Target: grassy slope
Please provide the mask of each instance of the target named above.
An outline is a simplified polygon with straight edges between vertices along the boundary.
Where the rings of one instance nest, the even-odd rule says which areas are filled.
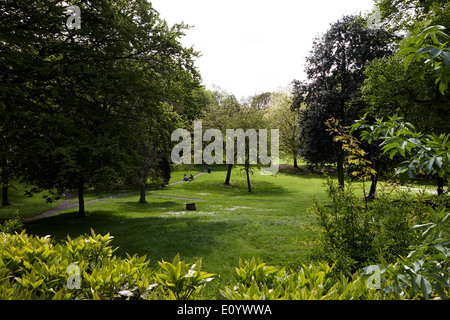
[[[257,172],[251,177],[253,192],[247,193],[245,175],[237,168],[233,168],[232,179],[233,186],[224,186],[225,167],[215,167],[210,174],[204,174],[192,182],[179,184],[162,189],[149,192],[146,205],[138,203],[138,195],[120,197],[87,204],[88,217],[82,219],[76,218],[76,208],[70,209],[55,216],[26,224],[26,228],[29,233],[44,235],[48,234],[57,239],[65,239],[67,234],[72,237],[89,232],[91,227],[98,233],[104,234],[108,232],[115,237],[112,244],[119,247],[117,254],[124,255],[126,251],[131,254],[147,255],[153,265],[162,259],[171,261],[178,252],[187,261],[192,262],[197,258],[202,257],[204,270],[220,274],[225,279],[229,278],[240,258],[260,257],[266,262],[274,265],[295,264],[308,251],[304,242],[314,233],[315,218],[306,212],[314,196],[321,200],[326,199],[323,183],[323,178],[281,173],[275,176],[262,176]],[[196,201],[197,211],[189,212],[184,210],[185,204],[188,200],[165,198],[159,196],[194,198],[207,201]],[[177,181],[185,173],[180,171],[174,173],[172,181]],[[194,175],[203,170],[199,169],[191,171]]]
[[[5,206],[7,207],[0,206],[0,221],[5,220],[11,219],[15,217],[15,213],[18,209],[21,217],[23,218],[37,215],[55,207],[61,200],[56,201],[52,203],[48,203],[41,197],[44,195],[49,193],[43,192],[30,197],[25,196],[25,190],[27,190],[26,186],[22,184],[18,183],[14,183],[9,189],[9,198],[12,206]],[[0,198],[1,196],[1,187],[0,189]]]

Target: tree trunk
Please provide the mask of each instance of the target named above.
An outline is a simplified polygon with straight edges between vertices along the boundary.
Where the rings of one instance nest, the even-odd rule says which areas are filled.
[[[377,173],[371,177],[372,181],[368,196],[366,197],[369,199],[375,199],[376,192],[376,188],[378,179],[378,173]]]
[[[293,156],[294,162],[293,167],[298,169],[297,157],[295,152],[294,151]]]
[[[251,187],[250,179],[249,174],[249,167],[246,167],[245,171],[246,170],[247,181],[248,191],[248,192],[252,192]]]
[[[78,216],[81,217],[85,217],[85,211],[84,192],[84,181],[82,178],[79,183],[78,190],[79,208]]]
[[[372,182],[369,192],[368,198],[371,199],[375,199],[376,195],[376,190],[378,179],[379,173],[378,175],[379,167],[378,161],[372,159],[372,161],[374,164],[374,169],[376,172],[374,176],[373,174],[371,178]]]
[[[5,182],[2,187],[2,206],[10,206],[11,204],[9,200],[9,189],[7,184]]]
[[[230,185],[231,172],[233,164],[228,164],[226,179],[224,183],[226,185]]]
[[[147,203],[146,198],[146,196],[145,183],[140,185],[140,198],[139,202],[144,204]]]
[[[337,168],[338,182],[341,189],[344,189],[345,185],[344,166],[344,159],[345,155],[343,150],[341,149],[339,149],[338,153]]]
[[[437,186],[438,184],[437,192],[438,196],[441,196],[443,194],[444,190],[443,191],[444,187],[444,179],[438,176],[437,177]]]
[[[8,164],[6,158],[2,158],[0,164],[0,170],[1,174],[0,176],[2,183],[3,181],[2,188],[2,206],[10,206],[11,204],[9,200],[9,192],[8,183],[10,179],[9,180],[8,168]]]

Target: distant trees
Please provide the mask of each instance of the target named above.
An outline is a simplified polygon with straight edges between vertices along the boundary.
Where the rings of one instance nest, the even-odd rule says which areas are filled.
[[[234,95],[226,91],[219,87],[215,87],[213,91],[209,91],[210,100],[206,107],[203,109],[203,113],[201,118],[204,130],[215,129],[220,130],[224,137],[227,129],[237,129],[238,118],[241,110],[241,105]],[[227,164],[227,172],[224,184],[226,185],[230,185],[231,175],[232,169],[234,164]],[[227,141],[224,141],[224,145],[226,146]]]
[[[209,94],[213,98],[205,109],[201,118],[203,130],[214,129],[219,130],[224,138],[223,143],[224,148],[228,148],[227,144],[232,143],[234,154],[233,159],[242,161],[244,163],[239,163],[245,171],[248,191],[252,193],[251,181],[250,177],[255,167],[260,167],[259,162],[255,164],[251,160],[249,155],[251,151],[256,151],[250,145],[249,136],[245,136],[245,154],[243,159],[237,159],[238,154],[236,145],[239,140],[236,134],[232,140],[224,139],[227,135],[227,130],[231,129],[236,130],[241,130],[244,135],[247,133],[253,134],[260,142],[259,129],[270,129],[279,128],[278,125],[285,125],[287,119],[279,117],[285,109],[290,109],[290,98],[284,93],[265,93],[253,96],[241,101],[237,100],[234,95],[216,86]],[[227,171],[224,184],[230,186],[232,169],[236,163],[227,163]],[[270,150],[270,141],[267,146]]]
[[[68,7],[64,2],[40,1],[17,2],[7,0],[0,3],[1,49],[1,76],[0,106],[2,114],[0,121],[0,159],[2,183],[7,186],[8,177],[19,177],[39,189],[56,190],[60,193],[67,189],[79,190],[79,216],[84,216],[84,190],[89,186],[107,185],[136,174],[138,170],[149,177],[154,175],[144,168],[149,155],[158,155],[160,161],[151,160],[152,170],[165,167],[159,164],[166,162],[168,141],[165,131],[170,129],[174,105],[185,120],[197,112],[193,106],[194,92],[199,86],[200,77],[194,66],[194,59],[198,54],[191,48],[184,48],[179,41],[187,27],[181,23],[169,27],[147,1],[139,0],[124,2],[84,2],[79,4],[82,22],[80,29],[69,29],[65,24],[68,17],[65,11]]]
[[[280,137],[280,150],[293,157],[293,167],[298,168],[298,160],[300,149],[302,145],[300,138],[299,118],[300,108],[292,109],[293,98],[289,88],[272,93],[264,111],[264,117],[267,121],[268,126],[273,129],[278,129]]]

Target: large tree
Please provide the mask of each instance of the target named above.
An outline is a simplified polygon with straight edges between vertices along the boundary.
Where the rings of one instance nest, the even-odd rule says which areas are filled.
[[[6,84],[2,94],[2,105],[8,115],[16,120],[14,147],[20,152],[20,177],[40,189],[74,189],[78,191],[79,201],[79,215],[84,216],[84,192],[87,186],[106,185],[136,169],[142,159],[133,142],[148,138],[148,135],[137,135],[144,130],[136,130],[136,126],[142,126],[142,117],[156,117],[161,120],[166,109],[161,107],[164,101],[177,101],[177,94],[182,86],[190,90],[198,86],[199,76],[194,66],[195,51],[191,48],[184,48],[179,41],[187,27],[183,24],[170,27],[145,0],[124,1],[87,1],[79,4],[82,24],[80,29],[70,29],[65,24],[68,17],[65,12],[67,5],[64,1],[30,1],[23,3],[12,1],[3,1],[1,5],[2,27],[6,32],[2,34],[2,79]],[[159,122],[162,128],[167,127],[165,122]]]
[[[450,3],[446,0],[375,0],[378,9],[380,14],[379,18],[385,27],[400,34],[406,32],[412,31],[418,27],[424,27],[424,22],[433,25],[442,25],[446,27],[450,27]]]
[[[348,110],[347,105],[356,94],[364,79],[364,69],[371,60],[391,53],[390,38],[388,33],[382,29],[368,28],[365,20],[357,16],[344,16],[343,18],[332,24],[327,32],[314,40],[312,50],[306,60],[306,81],[294,81],[294,101],[293,106],[298,108],[304,104],[306,108],[300,112],[300,136],[304,144],[300,154],[310,163],[337,162],[338,180],[342,187],[344,183],[344,163],[345,155],[340,145],[334,142],[325,128],[325,121],[331,117],[340,120],[343,125],[347,125],[358,117],[357,110]]]

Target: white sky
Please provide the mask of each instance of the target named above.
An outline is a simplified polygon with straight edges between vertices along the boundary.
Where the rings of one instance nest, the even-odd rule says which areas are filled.
[[[200,51],[202,55],[196,63],[207,89],[211,89],[214,84],[235,95],[238,99],[267,91],[275,91],[290,84],[295,79],[304,80],[304,68],[305,58],[312,47],[313,38],[327,30],[330,24],[336,21],[346,14],[368,13],[373,7],[375,0],[211,0],[149,0],[153,6],[170,25],[183,22],[194,27],[187,31],[187,35],[181,41],[186,46],[193,46],[196,51]]]

